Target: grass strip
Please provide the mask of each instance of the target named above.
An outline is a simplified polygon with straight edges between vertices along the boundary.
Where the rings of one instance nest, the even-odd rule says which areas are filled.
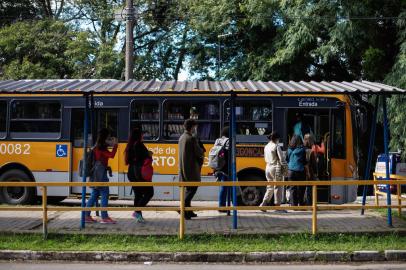
[[[108,235],[50,234],[47,240],[43,240],[41,234],[24,234],[2,233],[0,237],[0,250],[63,251],[115,251],[138,252],[234,252],[299,251],[331,251],[335,250],[344,251],[367,250],[406,249],[406,237],[394,233],[381,235],[371,234],[356,235],[348,234],[322,234],[315,236],[309,234],[271,235],[232,235],[228,236],[220,235],[187,235],[183,241],[174,236],[141,236],[119,235]]]
[[[380,214],[381,216],[386,218],[387,216],[387,209],[375,209],[372,211],[374,211]],[[392,209],[392,217],[399,218],[398,215],[398,210],[396,209]],[[406,222],[406,216],[405,216],[406,214],[403,210],[402,212],[402,216],[401,214],[400,219],[405,220]]]

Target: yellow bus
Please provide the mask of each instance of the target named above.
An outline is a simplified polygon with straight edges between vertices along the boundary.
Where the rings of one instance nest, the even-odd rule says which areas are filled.
[[[319,175],[325,179],[353,179],[357,171],[354,134],[363,129],[355,119],[360,116],[351,108],[362,103],[349,96],[348,92],[372,89],[378,86],[367,82],[320,82],[231,82],[227,81],[217,82],[202,81],[184,82],[93,80],[21,80],[17,81],[0,81],[0,181],[52,181],[73,182],[82,180],[78,172],[79,163],[83,155],[84,93],[94,93],[92,118],[93,131],[107,126],[119,141],[119,148],[116,157],[109,162],[113,172],[110,182],[127,182],[126,170],[123,154],[129,132],[135,126],[141,127],[145,133],[144,139],[148,147],[153,153],[154,176],[153,181],[167,182],[178,181],[178,139],[183,131],[182,123],[192,115],[198,123],[198,134],[208,152],[223,127],[229,125],[229,109],[230,90],[237,94],[236,101],[237,132],[236,139],[236,164],[238,180],[265,180],[263,148],[267,141],[266,135],[274,129],[282,135],[282,146],[286,150],[295,122],[295,115],[300,112],[318,141],[324,140],[326,147],[323,170]],[[42,191],[34,188],[11,187],[0,189],[0,201],[10,204],[25,204],[34,202]],[[330,203],[345,203],[356,200],[357,186],[333,186],[320,189],[318,201]],[[238,189],[239,204],[258,205],[261,201],[265,191],[264,187],[243,187]],[[81,187],[55,187],[48,190],[48,194],[54,201],[81,194]],[[154,196],[155,200],[179,200],[178,189],[170,187],[156,187]],[[199,188],[195,200],[218,200],[218,187]],[[111,195],[120,198],[132,198],[131,189],[126,187],[113,187],[110,191]],[[202,181],[215,181],[212,170],[208,167],[207,158],[202,170]],[[94,142],[94,132],[89,137],[89,146]]]

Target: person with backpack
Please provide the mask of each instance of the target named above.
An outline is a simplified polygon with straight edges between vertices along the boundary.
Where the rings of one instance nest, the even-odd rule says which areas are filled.
[[[288,169],[288,180],[295,181],[302,181],[306,180],[305,166],[306,164],[306,149],[303,145],[301,138],[297,135],[293,135],[290,142],[287,155]],[[305,186],[290,186],[290,202],[292,206],[304,206],[304,200]]]
[[[218,181],[229,181],[229,154],[230,144],[228,136],[229,136],[229,127],[227,126],[222,129],[220,138],[216,139],[214,145],[209,152],[208,160],[208,166],[212,168]],[[228,201],[229,204],[231,200],[231,187],[225,186],[221,186],[219,194],[219,207],[225,207]],[[225,211],[219,210],[219,212],[225,212],[229,213],[229,211]]]
[[[110,137],[110,131],[106,128],[102,128],[98,133],[96,143],[90,154],[93,155],[93,164],[90,175],[90,182],[109,182],[109,179],[107,175],[108,160],[114,158],[118,148],[117,139]],[[92,207],[97,201],[100,195],[101,197],[101,207],[108,207],[109,191],[109,186],[104,186],[102,187],[92,187],[91,195],[86,205],[88,207]],[[101,219],[100,223],[105,224],[114,224],[117,222],[110,218],[107,211],[101,211]],[[88,223],[94,223],[98,221],[94,219],[90,216],[90,211],[86,211],[85,222]],[[108,149],[109,146],[113,146],[111,153]]]
[[[267,181],[283,181],[282,166],[286,166],[286,162],[283,157],[282,148],[277,144],[279,143],[280,135],[275,131],[268,135],[269,142],[264,149],[264,157],[266,164],[266,168],[265,173]],[[267,206],[273,197],[275,206],[280,206],[281,204],[283,193],[283,186],[275,186],[269,185],[265,194],[262,202],[259,206]],[[286,213],[286,210],[277,210],[274,212],[281,213]],[[265,212],[267,210],[261,210]]]
[[[125,161],[128,166],[128,171],[127,175],[130,182],[148,182],[152,181],[153,170],[152,163],[152,158],[151,153],[146,147],[143,142],[143,135],[142,130],[138,128],[134,128],[131,133],[125,151]],[[134,193],[134,207],[145,207],[154,195],[154,190],[152,186],[133,186],[132,189]],[[135,218],[136,222],[142,223],[145,222],[141,211],[133,211],[135,212],[131,215]]]
[[[201,168],[203,163],[204,157],[204,148],[201,147],[197,138],[196,139],[197,127],[197,122],[193,119],[187,119],[184,123],[184,127],[185,131],[180,137],[178,142],[179,156],[179,182],[201,182]],[[198,187],[186,187],[185,200],[185,207],[190,207],[193,198],[197,191]],[[198,216],[192,211],[187,211],[185,214],[185,219],[190,219]]]

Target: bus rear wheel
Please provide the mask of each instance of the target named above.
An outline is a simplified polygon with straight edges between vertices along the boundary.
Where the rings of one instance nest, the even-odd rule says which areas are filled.
[[[32,204],[36,198],[35,187],[2,187],[0,190],[0,201],[4,203],[13,205],[24,204]],[[11,170],[7,171],[1,175],[0,180],[2,182],[31,182],[32,180],[27,174],[20,170],[16,169]]]
[[[266,187],[256,186],[244,186],[246,187],[241,187],[241,190],[240,203],[245,206],[257,206],[262,202],[266,189]],[[264,181],[265,179],[259,176],[255,175],[252,175],[247,178],[247,180],[252,181]],[[241,181],[245,181],[245,179],[240,179]]]

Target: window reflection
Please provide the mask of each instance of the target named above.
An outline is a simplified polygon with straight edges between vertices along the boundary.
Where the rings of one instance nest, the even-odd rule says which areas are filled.
[[[131,124],[130,129],[137,128],[141,128],[144,133],[144,140],[148,141],[149,140],[157,140],[159,137],[159,106],[158,102],[154,101],[137,100],[132,102],[131,111]]]
[[[32,137],[39,138],[57,138],[60,136],[61,124],[61,104],[56,101],[14,101],[11,106],[11,113],[10,128],[11,136],[17,138],[17,137],[26,138]]]
[[[260,141],[258,142],[266,141],[266,137],[263,135],[269,134],[272,130],[272,106],[271,102],[267,101],[253,100],[248,100],[246,101],[240,101],[236,102],[235,110],[236,116],[237,136],[237,140],[242,141]],[[229,102],[227,102],[225,108],[225,121],[226,123],[230,121],[230,113]]]
[[[195,119],[198,123],[198,135],[201,140],[206,141],[213,141],[220,135],[220,118],[219,101],[186,101],[172,100],[165,103],[164,116],[164,138],[170,140],[177,140],[184,131],[183,124],[186,119]]]
[[[7,109],[7,102],[5,101],[0,101],[0,137],[5,137],[6,133],[6,129]]]

